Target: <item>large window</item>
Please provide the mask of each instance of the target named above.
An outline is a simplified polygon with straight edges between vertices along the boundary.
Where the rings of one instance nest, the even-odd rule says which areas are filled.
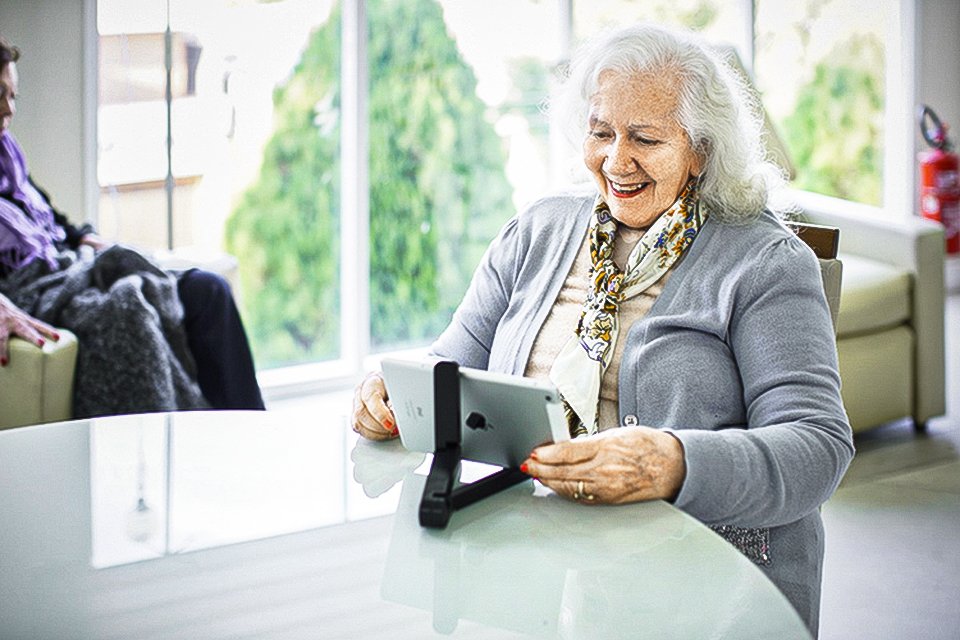
[[[282,2],[159,0],[139,2],[135,11],[123,0],[98,1],[100,46],[99,175],[101,190],[99,225],[104,234],[149,250],[175,250],[201,263],[225,249],[238,257],[241,305],[259,363],[268,366],[339,357],[337,257],[339,253],[339,21],[337,7],[329,0],[286,0]]]
[[[795,188],[878,206],[883,202],[886,36],[900,19],[894,2],[876,2],[872,0],[806,0],[786,3],[773,0],[757,0],[754,69],[764,102],[783,136],[796,169]]]
[[[592,36],[603,29],[614,28],[638,22],[654,23],[694,30],[701,33],[711,42],[717,45],[728,45],[744,49],[741,53],[745,53],[750,36],[750,1],[744,2],[719,0],[574,0],[573,5],[573,19],[574,35],[577,40]]]
[[[444,329],[490,239],[516,208],[545,187],[548,170],[548,127],[539,105],[548,92],[550,70],[559,58],[556,3],[508,0],[482,2],[407,0],[367,2],[369,81],[368,107],[370,252],[370,340],[374,351],[423,344]]]
[[[516,209],[551,187],[570,181],[575,161],[552,128],[544,104],[572,47],[597,31],[644,19],[699,30],[715,45],[734,51],[755,84],[792,165],[795,187],[870,204],[884,202],[884,149],[890,147],[888,61],[899,20],[898,3],[861,0],[734,0],[205,0],[143,0],[133,12],[126,0],[97,0],[100,51],[99,172],[101,191],[99,225],[104,235],[151,250],[172,250],[198,262],[222,252],[237,257],[235,283],[257,361],[266,379],[286,382],[339,374],[344,380],[362,370],[367,355],[425,346],[447,324],[487,243]]]

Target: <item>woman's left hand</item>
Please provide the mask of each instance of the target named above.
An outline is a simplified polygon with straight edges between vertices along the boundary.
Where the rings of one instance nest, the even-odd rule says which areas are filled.
[[[668,432],[646,427],[622,427],[608,430],[594,436],[538,447],[525,462],[522,470],[562,496],[592,504],[602,503],[613,504],[662,499],[673,500],[679,492],[686,474],[683,450],[679,440]]]

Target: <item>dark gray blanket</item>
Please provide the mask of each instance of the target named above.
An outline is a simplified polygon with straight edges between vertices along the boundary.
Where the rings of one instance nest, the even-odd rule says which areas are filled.
[[[182,322],[183,309],[178,296],[176,279],[134,250],[116,244],[91,259],[80,260],[70,251],[60,255],[58,269],[53,270],[38,260],[0,280],[0,290],[24,311],[52,325],[68,329],[77,335],[79,344],[74,393],[74,416],[78,418],[106,415],[208,407],[196,382],[195,365],[188,348]]]

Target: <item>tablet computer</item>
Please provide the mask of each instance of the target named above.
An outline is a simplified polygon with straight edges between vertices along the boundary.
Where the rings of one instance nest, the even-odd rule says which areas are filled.
[[[570,439],[559,392],[550,382],[523,377],[460,367],[460,397],[462,444],[462,458],[507,467],[519,467],[533,449],[542,444]],[[401,442],[408,450],[432,453],[435,449],[433,369],[437,359],[409,360],[387,358],[381,362],[389,401],[396,417]]]

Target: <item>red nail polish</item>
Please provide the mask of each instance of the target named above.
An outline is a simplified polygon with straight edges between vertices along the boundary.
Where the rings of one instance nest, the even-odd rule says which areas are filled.
[[[42,347],[44,346],[45,342],[41,337],[37,342],[37,346]]]
[[[520,471],[524,473],[528,473],[528,465],[525,463],[524,463],[520,465]]]
[[[395,430],[393,422],[389,419],[386,419],[383,423],[383,425],[387,430],[391,432]]]
[[[61,337],[59,333],[54,333],[53,336],[54,341],[59,341]]]
[[[8,361],[6,357],[2,357],[4,358],[0,358],[0,366],[6,366]]]

